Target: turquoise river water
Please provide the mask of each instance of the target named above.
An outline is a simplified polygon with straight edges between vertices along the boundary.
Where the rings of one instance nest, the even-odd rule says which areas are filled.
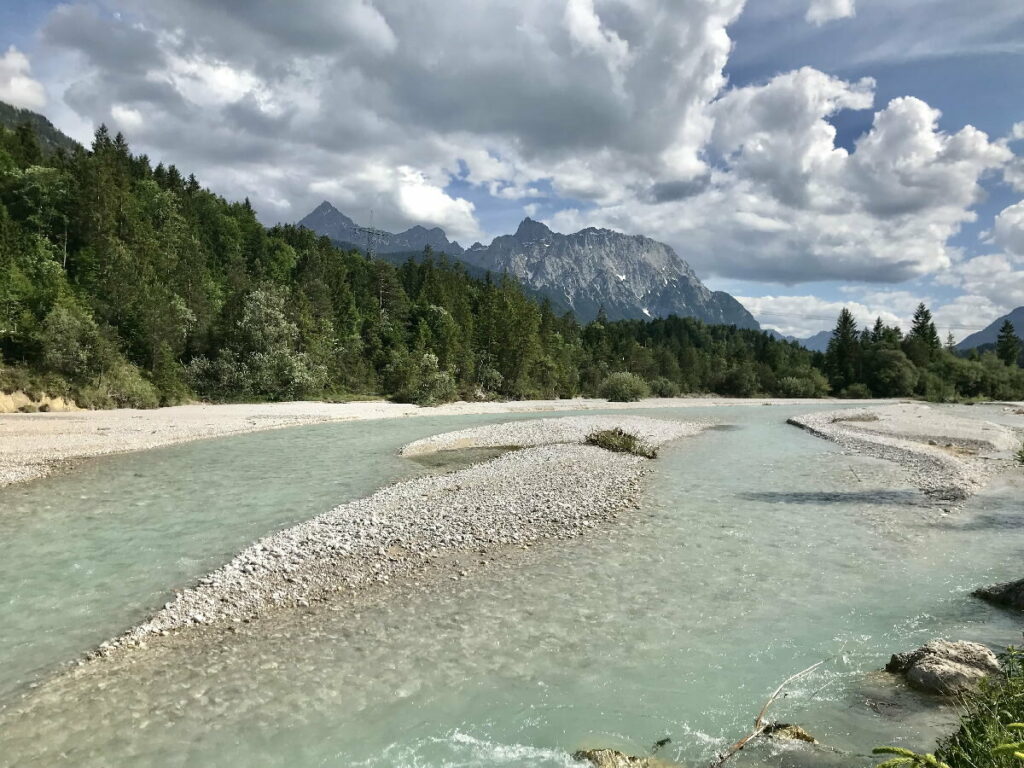
[[[591,537],[533,548],[436,587],[398,589],[390,600],[284,616],[252,633],[189,654],[141,653],[131,665],[58,678],[63,663],[125,629],[254,539],[402,478],[450,468],[414,463],[395,454],[405,441],[463,426],[532,416],[421,418],[291,428],[90,461],[62,476],[0,491],[0,766],[351,766],[384,767],[570,766],[574,748],[605,745],[643,755],[658,738],[672,738],[658,755],[682,765],[702,765],[747,731],[766,696],[782,678],[823,658],[829,661],[776,704],[775,717],[804,726],[830,748],[761,745],[740,754],[734,765],[870,766],[870,747],[891,742],[926,748],[953,722],[953,712],[906,691],[878,671],[890,654],[940,636],[979,640],[997,647],[1020,640],[1021,619],[970,598],[973,587],[1022,575],[1024,483],[1004,479],[951,515],[926,505],[894,465],[851,455],[784,423],[802,408],[742,406],[643,412],[649,416],[711,419],[720,427],[662,450],[640,510]]]

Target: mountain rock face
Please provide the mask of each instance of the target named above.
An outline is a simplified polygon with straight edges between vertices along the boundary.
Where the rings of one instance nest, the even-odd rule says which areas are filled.
[[[727,293],[710,291],[703,285],[689,266],[668,246],[643,236],[627,235],[605,229],[588,228],[570,235],[555,233],[541,223],[526,217],[515,234],[498,237],[488,246],[475,245],[459,257],[468,264],[500,274],[506,272],[527,286],[548,295],[557,304],[567,304],[582,323],[593,320],[602,306],[609,319],[648,319],[672,314],[695,318],[711,324],[727,324],[756,329],[759,324],[742,305]]]
[[[1024,336],[1024,307],[1018,307],[1006,315],[1000,317],[984,329],[968,336],[955,346],[958,351],[965,351],[989,344],[994,345],[997,341],[999,331],[1004,321],[1009,320],[1013,325],[1018,337]]]
[[[397,234],[387,233],[377,236],[376,247],[379,253],[418,252],[429,246],[435,251],[455,256],[462,253],[463,249],[457,242],[449,241],[443,230],[437,227],[429,229],[418,225]],[[366,234],[359,231],[359,226],[350,218],[329,203],[325,201],[299,222],[298,225],[330,238],[336,242],[365,248],[367,238]]]
[[[442,229],[417,226],[398,234],[387,234],[378,239],[377,251],[382,254],[422,251],[425,246],[458,258],[471,268],[496,274],[508,273],[533,294],[548,297],[557,310],[571,309],[582,323],[594,320],[602,306],[609,319],[647,319],[672,315],[695,318],[710,324],[723,324],[755,329],[760,327],[751,314],[728,293],[711,291],[703,285],[689,266],[668,246],[643,236],[627,235],[605,229],[588,228],[570,235],[557,234],[541,223],[526,217],[513,235],[497,237],[488,247],[476,242],[468,251],[448,240]],[[366,239],[355,222],[326,201],[298,223],[337,242],[365,248]]]

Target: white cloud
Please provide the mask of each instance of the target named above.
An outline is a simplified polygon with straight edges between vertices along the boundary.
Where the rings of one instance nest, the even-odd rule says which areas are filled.
[[[647,234],[670,244],[702,274],[794,284],[829,279],[876,282],[897,281],[948,271],[958,260],[949,240],[973,217],[983,175],[1009,162],[1008,138],[995,142],[974,128],[940,131],[937,111],[915,98],[897,99],[877,110],[871,128],[850,151],[836,144],[835,116],[842,111],[874,109],[872,79],[844,80],[807,67],[761,83],[728,90],[724,71],[732,46],[727,30],[743,8],[743,0],[543,0],[451,0],[442,4],[312,0],[297,14],[270,0],[152,3],[136,0],[109,0],[102,6],[125,11],[120,18],[103,15],[98,4],[74,0],[54,10],[43,37],[53,47],[80,57],[64,100],[88,120],[145,118],[135,145],[152,156],[200,173],[204,183],[231,197],[249,196],[266,217],[297,220],[325,196],[361,221],[374,209],[377,225],[397,230],[415,223],[441,225],[463,240],[480,236],[475,195],[526,204],[553,191],[564,209],[551,222],[567,232],[591,224]],[[474,195],[452,192],[452,176],[477,188]],[[831,13],[853,12],[852,4],[831,2]]]
[[[4,55],[0,57],[0,100],[17,107],[38,110],[46,104],[46,97],[43,85],[31,76],[31,67],[28,57],[11,44]]]
[[[764,327],[774,328],[784,334],[803,339],[824,330],[832,329],[841,310],[845,308],[851,311],[860,327],[871,326],[879,316],[888,325],[907,326],[909,314],[895,314],[885,305],[852,301],[837,301],[825,300],[812,295],[772,295],[759,297],[736,297]]]
[[[995,218],[993,233],[994,242],[1002,248],[1014,255],[1024,257],[1024,200],[1004,209]]]
[[[144,124],[144,118],[139,110],[119,104],[116,104],[111,107],[111,116],[114,122],[117,127],[126,131],[137,131],[141,130]]]
[[[575,49],[593,53],[602,59],[620,87],[622,83],[622,69],[629,59],[629,45],[614,32],[604,29],[594,6],[593,0],[567,0],[563,19]]]
[[[855,5],[854,0],[810,0],[805,17],[808,22],[819,26],[831,21],[855,16]]]

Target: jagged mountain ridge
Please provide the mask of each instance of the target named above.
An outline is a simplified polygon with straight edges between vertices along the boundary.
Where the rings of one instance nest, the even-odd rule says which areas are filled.
[[[464,249],[457,242],[448,240],[444,231],[439,226],[430,229],[417,225],[399,233],[383,233],[376,238],[376,250],[381,253],[393,253],[421,251],[428,246],[434,250],[456,256],[462,254]],[[325,201],[300,221],[298,225],[331,238],[334,242],[365,248],[367,239],[366,234],[359,231],[359,225],[328,202]]]
[[[759,324],[742,305],[727,293],[708,290],[688,265],[669,246],[646,237],[593,228],[567,235],[556,233],[543,224],[526,217],[514,234],[497,237],[488,247],[476,242],[468,251],[448,241],[442,230],[415,227],[403,233],[380,238],[378,252],[395,253],[421,250],[425,245],[458,258],[470,267],[498,274],[508,273],[533,293],[548,297],[556,306],[570,308],[583,323],[594,319],[602,307],[610,319],[647,319],[672,315],[691,317],[710,323],[757,329]],[[365,248],[366,237],[358,232],[358,225],[326,201],[298,223],[338,242]]]
[[[641,235],[628,235],[606,229],[589,228],[567,235],[554,232],[541,223],[526,217],[515,234],[498,237],[489,246],[475,245],[460,256],[464,262],[499,273],[507,272],[525,285],[556,297],[569,305],[581,321],[593,320],[602,306],[609,319],[645,319],[675,315],[693,317],[712,324],[724,324],[757,329],[759,324],[742,305],[727,293],[708,290],[686,263],[667,245]]]

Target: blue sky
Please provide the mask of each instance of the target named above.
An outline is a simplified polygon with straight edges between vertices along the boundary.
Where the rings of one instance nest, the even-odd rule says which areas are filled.
[[[465,245],[513,230],[526,214],[565,232],[592,225],[648,235],[671,244],[711,287],[735,294],[766,324],[802,336],[828,326],[841,305],[849,305],[864,323],[879,313],[888,321],[905,323],[918,300],[929,301],[942,328],[963,336],[1023,302],[1024,298],[1024,98],[1024,4],[1014,0],[674,0],[441,0],[426,7],[392,0],[302,0],[285,7],[270,0],[71,0],[62,4],[32,0],[0,6],[0,99],[37,109],[82,141],[101,121],[125,132],[134,148],[192,172],[225,197],[251,197],[266,222],[297,220],[324,198],[356,218],[397,230],[415,224],[440,225]]]

